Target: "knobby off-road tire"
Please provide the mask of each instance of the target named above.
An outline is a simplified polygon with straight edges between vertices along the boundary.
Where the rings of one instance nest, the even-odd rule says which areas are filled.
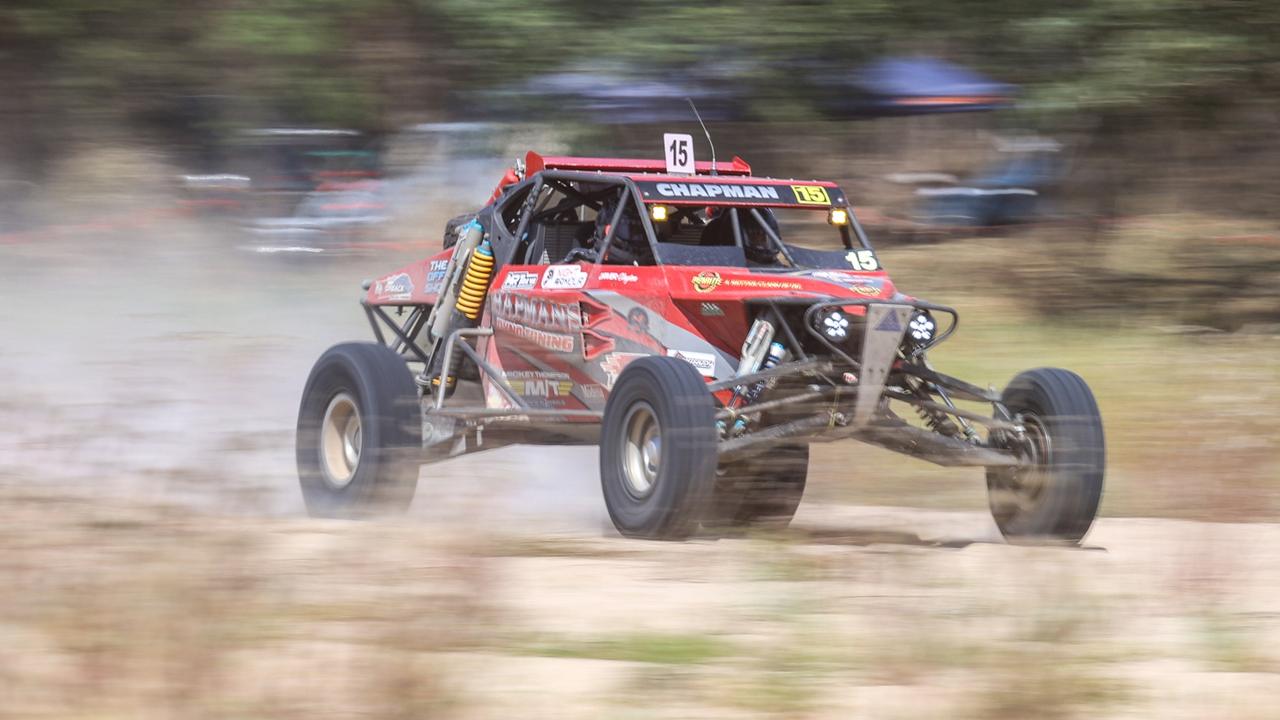
[[[729,529],[753,527],[775,530],[785,529],[790,523],[802,498],[806,484],[809,455],[808,445],[801,444],[772,447],[766,453],[722,465],[718,472],[715,494],[715,509],[706,524],[711,529]]]
[[[309,513],[317,517],[362,517],[380,513],[403,512],[410,505],[416,488],[422,439],[420,406],[416,386],[404,361],[386,346],[370,343],[347,343],[329,348],[316,363],[306,383],[299,413],[296,456],[302,493]]]
[[[600,445],[600,475],[607,512],[619,532],[625,536],[652,539],[684,539],[696,531],[713,497],[717,456],[717,434],[715,428],[715,404],[702,376],[690,364],[677,358],[647,357],[632,361],[621,374],[609,395],[602,423]]]
[[[1070,371],[1054,368],[1039,368],[1019,374],[1003,392],[1002,401],[1026,428],[1025,440],[1017,443],[1007,432],[999,436],[1006,446],[1020,451],[1028,464],[1021,468],[988,468],[987,475],[990,509],[1001,532],[1010,542],[1079,542],[1089,530],[1098,510],[1104,482],[1105,446],[1103,426],[1095,398],[1083,379]]]

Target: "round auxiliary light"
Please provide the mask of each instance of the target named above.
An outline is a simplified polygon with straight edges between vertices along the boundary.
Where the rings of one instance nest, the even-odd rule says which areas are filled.
[[[908,332],[912,341],[916,344],[921,345],[931,342],[935,338],[937,326],[936,323],[930,314],[926,311],[918,311],[911,319],[908,326]]]
[[[844,341],[848,336],[850,323],[847,315],[842,311],[838,309],[834,309],[824,315],[821,321],[820,330],[827,339],[834,341]]]

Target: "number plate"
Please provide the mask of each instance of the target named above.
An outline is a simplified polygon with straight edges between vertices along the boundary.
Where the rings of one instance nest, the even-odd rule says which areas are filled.
[[[668,174],[694,175],[696,171],[694,161],[692,136],[688,134],[681,134],[665,133],[664,138],[664,154],[666,161],[666,169]]]

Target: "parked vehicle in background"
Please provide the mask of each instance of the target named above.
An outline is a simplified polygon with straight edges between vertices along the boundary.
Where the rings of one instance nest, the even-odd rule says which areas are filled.
[[[223,150],[222,173],[185,175],[182,179],[186,205],[198,211],[222,218],[238,229],[249,249],[267,252],[322,252],[371,236],[389,217],[380,147],[369,135],[350,129],[314,128],[261,128],[236,133]]]

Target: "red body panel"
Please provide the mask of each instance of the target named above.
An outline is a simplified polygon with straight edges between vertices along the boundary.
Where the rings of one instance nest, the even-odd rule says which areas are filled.
[[[755,298],[792,298],[821,299],[847,297],[854,300],[894,297],[895,289],[885,274],[821,269],[792,275],[752,272],[744,268],[636,267],[581,263],[572,265],[508,266],[495,275],[481,323],[495,331],[481,348],[490,363],[503,370],[512,386],[531,406],[564,409],[601,409],[615,379],[629,361],[647,355],[673,355],[692,363],[709,381],[731,375],[750,321],[743,301]],[[486,397],[490,407],[508,407],[502,396],[486,380]],[[850,306],[850,313],[862,314],[862,307]]]
[[[434,305],[444,278],[444,271],[453,253],[453,247],[426,259],[409,264],[377,279],[372,282],[366,294],[366,302],[371,305],[388,306]]]

